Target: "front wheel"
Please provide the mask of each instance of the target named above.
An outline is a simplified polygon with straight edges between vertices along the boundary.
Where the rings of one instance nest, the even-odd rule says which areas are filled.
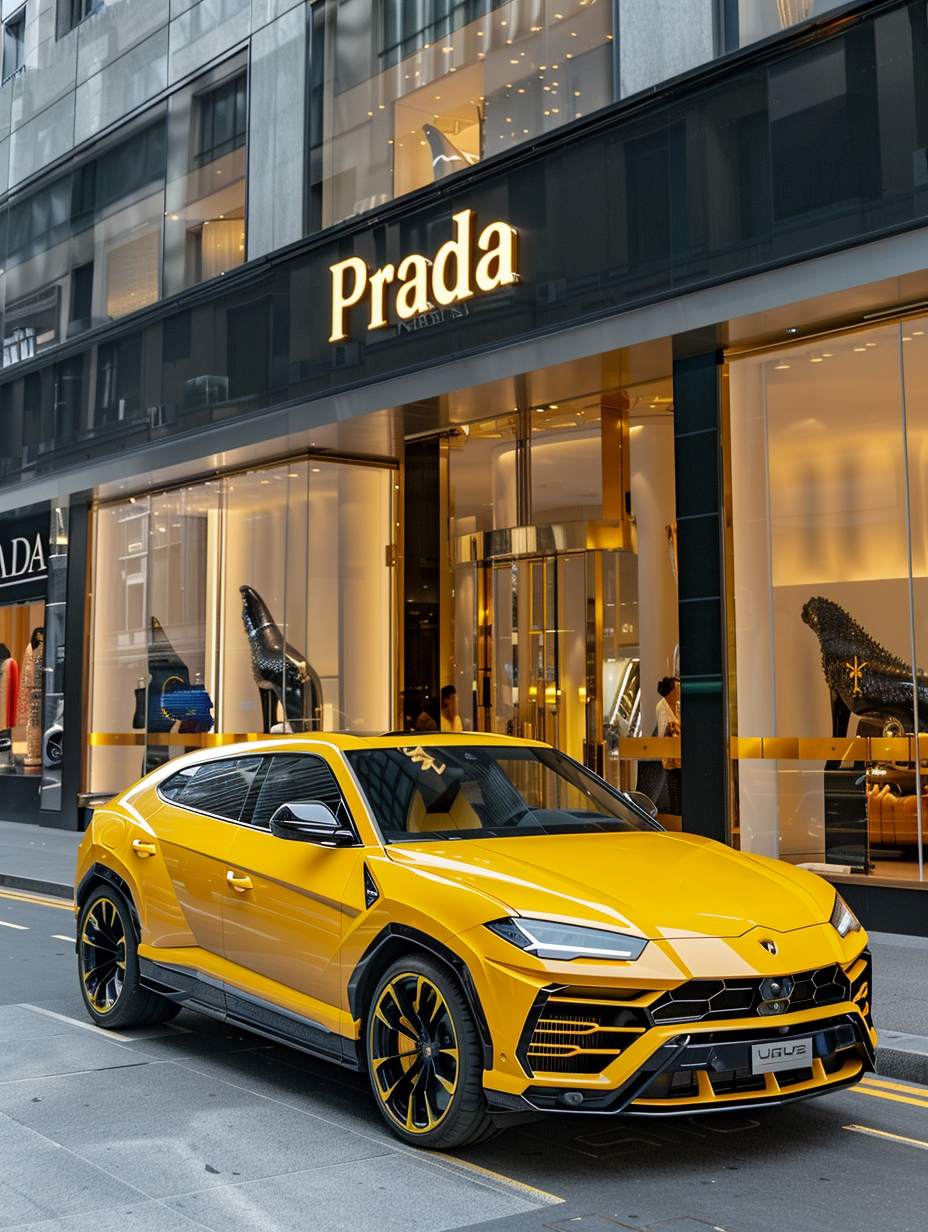
[[[482,1080],[483,1066],[480,1042],[474,1018],[454,978],[443,965],[424,956],[411,955],[393,964],[381,978],[370,1003],[366,1026],[366,1054],[372,1086],[379,1109],[393,1132],[406,1143],[432,1149],[449,1149],[492,1137],[495,1128],[488,1115]]]
[[[89,1014],[98,1026],[114,1029],[164,1022],[176,1015],[181,1006],[141,986],[136,939],[129,907],[123,895],[108,886],[100,886],[92,892],[81,909],[78,927],[78,961],[82,995]]]

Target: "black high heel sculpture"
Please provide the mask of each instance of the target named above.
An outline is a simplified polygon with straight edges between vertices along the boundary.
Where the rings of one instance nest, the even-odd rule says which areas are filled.
[[[846,737],[851,714],[864,716],[885,736],[900,736],[914,731],[912,668],[872,639],[855,620],[836,603],[822,597],[814,597],[803,606],[802,619],[817,634],[822,652],[822,667],[830,691],[834,738]],[[916,670],[919,731],[928,730],[928,677]]]
[[[322,730],[323,697],[320,679],[308,661],[287,642],[260,595],[251,587],[243,585],[239,588],[243,601],[242,619],[250,644],[253,675],[261,696],[264,731],[269,733],[274,720],[274,698],[281,702],[288,722],[294,731]]]

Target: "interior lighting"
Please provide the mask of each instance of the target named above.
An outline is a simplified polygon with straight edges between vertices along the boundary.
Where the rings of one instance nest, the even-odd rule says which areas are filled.
[[[912,340],[913,339],[909,336],[903,336],[903,342],[907,342]]]
[[[820,357],[812,357],[810,362],[823,362],[823,359]]]
[[[915,336],[922,336],[924,333],[924,331],[912,331],[914,337]]]
[[[785,363],[781,363],[775,366],[775,370],[782,370],[789,369],[790,365]]]
[[[863,352],[865,349],[865,347],[861,346],[853,348],[855,352]]]

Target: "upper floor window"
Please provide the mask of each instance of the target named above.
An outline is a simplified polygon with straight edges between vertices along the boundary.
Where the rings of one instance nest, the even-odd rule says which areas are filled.
[[[721,0],[721,10],[724,50],[730,51],[777,34],[843,5],[847,4],[847,0]]]
[[[322,0],[313,7],[311,79],[309,231],[324,228],[513,148],[611,103],[616,95],[612,5],[604,0],[568,0],[547,6],[536,0]]]
[[[61,37],[76,27],[94,12],[103,5],[103,0],[58,0],[58,37]]]
[[[245,145],[247,122],[247,86],[246,77],[244,73],[203,94],[197,99],[199,113],[198,142],[196,156],[197,165],[203,166]]]
[[[24,62],[26,8],[25,5],[3,25],[2,79],[6,80],[21,68]]]

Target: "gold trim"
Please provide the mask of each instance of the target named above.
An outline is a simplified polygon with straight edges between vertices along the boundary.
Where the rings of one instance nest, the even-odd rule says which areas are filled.
[[[872,738],[758,737],[732,737],[730,741],[730,757],[737,760],[848,761],[883,762],[913,762],[916,758],[915,737]],[[621,738],[618,744],[618,757],[633,759],[681,758],[681,737]],[[928,760],[928,733],[919,736],[919,749],[922,760]]]

